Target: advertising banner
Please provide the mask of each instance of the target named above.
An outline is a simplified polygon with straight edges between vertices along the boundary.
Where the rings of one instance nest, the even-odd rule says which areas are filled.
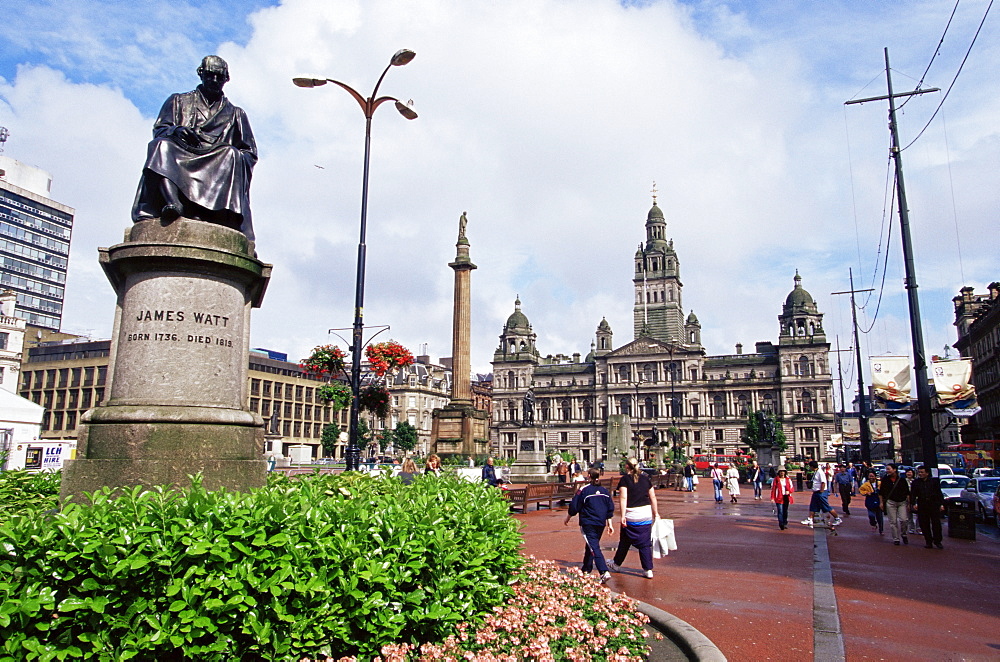
[[[905,403],[910,402],[910,366],[908,357],[888,356],[881,357],[871,357],[872,384],[876,397],[888,402]]]
[[[960,401],[969,401],[969,405],[975,405],[975,387],[970,383],[972,371],[971,359],[959,359],[955,360],[936,361],[932,362],[932,376],[938,399],[942,405],[948,406]]]

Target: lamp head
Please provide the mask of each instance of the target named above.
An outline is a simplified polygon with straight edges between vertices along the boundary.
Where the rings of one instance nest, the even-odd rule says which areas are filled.
[[[407,49],[403,49],[396,52],[392,57],[390,63],[393,66],[402,66],[408,64],[415,56],[415,52]]]
[[[325,79],[318,79],[301,77],[297,77],[292,79],[293,84],[300,87],[309,88],[325,85],[328,81]]]
[[[413,102],[411,99],[405,104],[397,100],[395,102],[395,106],[398,112],[405,118],[409,120],[412,120],[418,117],[417,113],[412,108]]]

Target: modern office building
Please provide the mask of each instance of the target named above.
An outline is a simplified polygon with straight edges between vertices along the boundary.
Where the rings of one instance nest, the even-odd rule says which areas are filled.
[[[817,459],[831,455],[830,441],[835,429],[829,350],[819,310],[798,273],[778,316],[778,342],[757,341],[754,353],[744,353],[742,344],[735,345],[735,354],[709,356],[701,343],[702,324],[693,312],[684,315],[679,255],[667,237],[665,216],[654,200],[645,222],[646,238],[633,257],[633,340],[615,347],[611,325],[601,319],[590,352],[543,356],[536,346],[536,335],[518,300],[501,333],[493,361],[493,411],[490,443],[503,457],[511,457],[540,438],[546,450],[572,453],[586,462],[608,458],[610,416],[627,416],[635,436],[632,453],[660,459],[667,446],[675,444],[689,454],[731,454],[748,448],[742,438],[749,412],[764,411],[777,415],[787,439],[787,456]],[[762,314],[765,303],[758,300],[733,303],[740,314]]]
[[[46,408],[42,418],[42,440],[75,440],[80,418],[85,411],[99,404],[105,396],[111,340],[91,340],[84,337],[52,342],[44,342],[28,349],[21,373],[20,395]],[[336,422],[345,430],[347,425],[347,410],[336,411],[328,404],[316,397],[316,387],[322,383],[307,375],[297,364],[272,358],[264,351],[254,350],[250,352],[249,371],[248,408],[264,417],[266,425],[268,447],[261,450],[289,456],[293,446],[308,446],[312,458],[323,457],[320,441],[325,424]],[[339,444],[335,454],[342,458],[345,444]]]
[[[47,172],[0,154],[0,285],[17,293],[17,314],[31,324],[41,328],[58,330],[61,324],[67,268],[74,216],[74,209],[49,198],[52,179]]]

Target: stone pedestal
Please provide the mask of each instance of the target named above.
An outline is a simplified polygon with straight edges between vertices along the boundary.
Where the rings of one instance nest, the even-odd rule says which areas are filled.
[[[489,452],[488,435],[488,413],[470,406],[450,404],[445,407],[433,410],[432,435],[434,446],[433,452],[439,454],[457,454],[464,458],[468,456],[484,456]]]
[[[519,448],[515,461],[510,470],[509,479],[512,483],[528,483],[547,482],[555,480],[546,464],[546,452],[543,439],[544,435],[538,430],[534,428],[524,428],[518,436]]]
[[[63,499],[107,486],[160,485],[186,486],[190,474],[202,473],[206,488],[247,489],[265,484],[266,463],[263,457],[264,421],[246,408],[250,310],[260,305],[272,268],[254,257],[252,248],[243,233],[217,225],[183,218],[165,225],[158,220],[141,221],[129,228],[122,243],[100,251],[100,262],[118,296],[109,367],[109,384],[105,401],[83,415],[78,436],[77,459],[67,463],[62,482]]]

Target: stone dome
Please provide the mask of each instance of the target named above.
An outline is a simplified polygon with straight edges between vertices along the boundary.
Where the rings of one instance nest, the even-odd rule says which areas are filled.
[[[664,215],[662,211],[654,201],[652,206],[647,215],[647,221],[656,220],[662,221],[665,219]]]
[[[795,284],[793,289],[788,295],[785,302],[785,307],[798,307],[815,305],[814,300],[808,291],[801,287],[801,277],[797,271],[794,278]]]
[[[531,328],[527,317],[521,312],[521,302],[518,297],[515,302],[515,311],[509,316],[505,326],[506,329],[516,329],[514,328],[527,329]]]

